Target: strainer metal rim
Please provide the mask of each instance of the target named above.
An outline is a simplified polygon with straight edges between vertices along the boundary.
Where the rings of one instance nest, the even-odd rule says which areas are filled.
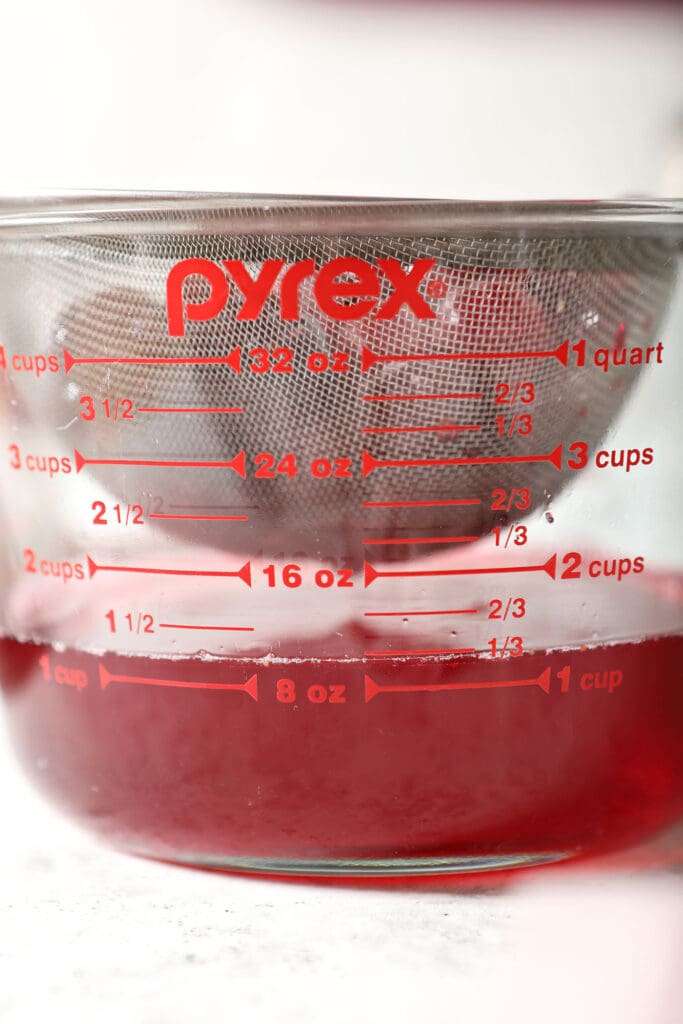
[[[423,235],[431,233],[477,234],[482,237],[513,233],[517,235],[654,235],[683,241],[683,199],[570,200],[554,201],[467,201],[378,197],[273,195],[193,192],[66,192],[0,194],[0,237],[30,234],[106,235],[221,234],[286,234]]]

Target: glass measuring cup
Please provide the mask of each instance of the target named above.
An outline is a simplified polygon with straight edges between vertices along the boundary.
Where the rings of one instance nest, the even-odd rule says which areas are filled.
[[[681,354],[681,206],[673,203],[464,204],[381,200],[122,195],[7,202],[0,208],[0,572],[0,669],[11,732],[27,771],[65,808],[125,849],[201,865],[311,874],[397,874],[480,870],[547,862],[629,843],[680,819],[683,802],[683,592],[678,518]]]

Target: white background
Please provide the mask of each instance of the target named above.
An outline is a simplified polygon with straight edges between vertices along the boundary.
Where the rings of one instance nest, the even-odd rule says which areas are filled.
[[[301,0],[123,0],[113,3],[61,0],[57,3],[3,0],[0,10],[0,94],[2,101],[0,188],[202,188],[227,191],[375,194],[461,198],[603,198],[632,193],[681,194],[676,165],[683,127],[683,21],[679,4],[491,3]]]
[[[141,0],[10,3],[0,6],[0,190],[141,188],[410,195],[474,198],[610,197],[631,194],[683,194],[683,22],[680,6],[520,4],[268,2],[264,0]],[[140,862],[103,851],[44,808],[20,777],[1,738],[0,743],[0,822],[0,1021],[16,1024],[53,1020],[171,1024],[196,1020],[291,1022],[509,1021],[600,1024],[672,1024],[680,1019],[683,886],[676,875],[542,881],[504,894],[456,894],[451,891],[377,892],[246,881]]]

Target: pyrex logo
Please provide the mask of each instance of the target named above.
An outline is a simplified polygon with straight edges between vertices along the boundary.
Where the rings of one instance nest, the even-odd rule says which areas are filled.
[[[173,337],[184,337],[186,323],[213,320],[225,307],[233,284],[241,294],[242,303],[235,317],[239,320],[254,320],[259,317],[269,296],[277,295],[282,321],[297,321],[300,317],[300,285],[306,279],[311,278],[314,299],[323,314],[335,320],[356,320],[369,315],[380,320],[392,319],[404,305],[419,319],[433,319],[437,315],[419,291],[420,284],[436,263],[436,259],[416,259],[405,269],[397,259],[383,258],[371,263],[357,257],[337,257],[317,266],[313,259],[306,259],[287,265],[282,259],[269,259],[262,263],[257,275],[253,277],[242,260],[225,260],[217,262],[202,258],[187,259],[174,264],[167,277],[167,304],[168,334]],[[208,296],[200,302],[189,301],[185,296],[185,281],[194,276],[201,278],[209,290]],[[392,287],[387,297],[380,301],[383,288],[382,277]]]

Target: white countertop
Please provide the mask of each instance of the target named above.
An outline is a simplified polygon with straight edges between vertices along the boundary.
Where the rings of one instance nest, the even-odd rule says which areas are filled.
[[[683,945],[683,878],[674,874],[567,878],[558,873],[499,892],[449,889],[443,882],[414,890],[347,888],[234,877],[148,862],[108,851],[56,815],[34,793],[14,765],[4,734],[0,740],[0,813],[5,824],[0,852],[0,1020],[5,1024],[35,1024],[39,1022],[165,1024],[217,1019],[274,1024],[344,1024],[367,1021],[490,1024],[494,1021],[565,1024],[678,1024],[683,1003],[680,968]]]
[[[5,781],[1,801],[5,838],[0,851],[0,1019],[12,1024],[67,1017],[71,1023],[120,1020],[170,1024],[214,1016],[242,1021],[286,1022],[370,1020],[416,1021],[429,1006],[432,1021],[451,1020],[451,1008],[476,992],[488,963],[501,946],[503,925],[510,912],[510,900],[488,895],[454,897],[446,892],[369,891],[241,878],[180,868],[127,857],[104,849],[57,816],[40,801],[18,773],[3,742],[0,769]]]

